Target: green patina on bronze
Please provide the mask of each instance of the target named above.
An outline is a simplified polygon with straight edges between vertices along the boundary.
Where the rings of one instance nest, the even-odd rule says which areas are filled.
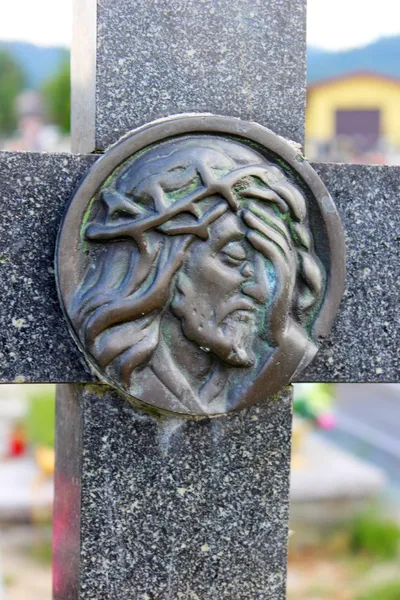
[[[75,336],[96,373],[139,409],[144,408],[160,419],[171,412],[183,417],[202,418],[221,415],[266,397],[272,398],[315,353],[321,324],[328,330],[332,312],[337,304],[344,277],[340,269],[337,290],[327,285],[331,276],[332,226],[328,219],[336,211],[326,191],[297,148],[257,125],[223,117],[188,115],[154,123],[129,135],[113,146],[93,168],[85,200],[85,184],[78,192],[81,216],[79,243],[82,254],[68,298],[74,297],[67,310]],[[336,228],[337,249],[341,247],[341,227]],[[328,228],[330,232],[328,251],[324,241]]]

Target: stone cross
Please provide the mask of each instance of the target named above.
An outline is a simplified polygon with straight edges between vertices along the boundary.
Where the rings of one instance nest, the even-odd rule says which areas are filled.
[[[0,280],[1,382],[58,382],[54,539],[54,600],[219,599],[279,600],[285,597],[292,394],[289,387],[273,400],[215,419],[194,420],[154,415],[133,409],[89,372],[69,334],[57,299],[53,263],[57,232],[66,203],[83,176],[104,150],[133,128],[157,118],[179,113],[210,112],[255,121],[299,144],[303,143],[305,95],[305,0],[249,2],[241,0],[147,2],[143,0],[76,0],[72,84],[74,150],[78,154],[0,153],[0,194],[2,205],[0,221]],[[347,288],[331,334],[312,363],[301,376],[301,381],[352,382],[394,382],[399,380],[399,285],[400,167],[320,164],[313,165],[336,201],[345,228],[347,248]]]

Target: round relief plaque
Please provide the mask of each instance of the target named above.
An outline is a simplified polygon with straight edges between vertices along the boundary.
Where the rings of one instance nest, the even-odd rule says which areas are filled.
[[[74,338],[97,375],[133,402],[137,401],[165,411],[190,415],[208,415],[225,413],[267,398],[289,383],[313,358],[322,339],[328,334],[344,289],[345,255],[343,230],[334,203],[319,177],[295,147],[260,125],[233,118],[208,115],[182,115],[154,122],[135,130],[109,149],[91,168],[72,199],[64,217],[58,241],[56,264],[58,292]]]

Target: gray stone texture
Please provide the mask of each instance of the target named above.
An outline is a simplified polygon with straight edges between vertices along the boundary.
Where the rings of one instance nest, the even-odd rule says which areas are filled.
[[[137,413],[117,396],[101,386],[87,386],[81,395],[79,386],[67,386],[73,402],[79,402],[83,413],[81,492],[80,600],[191,600],[283,600],[285,596],[291,417],[291,389],[287,388],[281,395],[259,407],[253,407],[227,417],[196,421],[154,417]],[[66,534],[59,538],[57,552],[66,566],[76,550]],[[60,497],[76,484],[74,475],[64,466],[55,496]],[[71,450],[77,442],[77,433],[71,429],[62,444]],[[70,571],[68,579],[74,589],[76,578]],[[66,401],[64,389],[59,400]],[[68,520],[68,510],[62,517]],[[64,595],[60,599],[76,597]]]
[[[96,160],[95,156],[73,156],[65,154],[53,154],[0,152],[1,193],[0,240],[0,382],[25,381],[73,381],[88,378],[79,354],[70,336],[58,302],[54,276],[54,254],[57,233],[65,207],[74,189],[91,164]]]
[[[303,142],[305,92],[305,0],[284,1],[280,0],[199,0],[119,0],[102,0],[97,6],[97,46],[95,147],[100,150],[117,141],[119,137],[136,127],[157,118],[185,112],[210,112],[256,121],[297,142]],[[87,103],[93,104],[91,89],[89,85]],[[75,50],[79,55],[80,49],[78,42]]]
[[[327,164],[314,165],[333,197],[340,212],[345,232],[347,251],[347,277],[345,293],[329,339],[324,342],[314,361],[300,377],[302,381],[370,382],[395,382],[400,380],[400,355],[399,351],[400,329],[399,309],[400,303],[400,167]]]
[[[2,175],[2,210],[0,218],[0,281],[2,292],[0,299],[1,358],[0,382],[25,381],[88,382],[95,378],[83,367],[83,360],[69,335],[59,307],[54,281],[53,260],[56,235],[65,206],[74,188],[91,164],[96,160],[95,156],[81,156],[11,153],[0,153],[0,171]],[[313,363],[299,378],[303,381],[372,381],[399,382],[400,364],[398,345],[400,330],[398,311],[400,303],[400,214],[397,207],[400,194],[400,167],[325,165],[314,166],[326,184],[339,208],[346,232],[347,250],[347,287],[331,336],[322,346]]]

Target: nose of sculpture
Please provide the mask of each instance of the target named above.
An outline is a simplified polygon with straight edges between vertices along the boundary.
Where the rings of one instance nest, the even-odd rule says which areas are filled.
[[[269,286],[264,261],[260,255],[256,254],[252,263],[251,273],[250,269],[246,272],[251,278],[249,282],[244,284],[242,289],[244,294],[254,299],[260,304],[264,304],[267,300],[269,296]]]

